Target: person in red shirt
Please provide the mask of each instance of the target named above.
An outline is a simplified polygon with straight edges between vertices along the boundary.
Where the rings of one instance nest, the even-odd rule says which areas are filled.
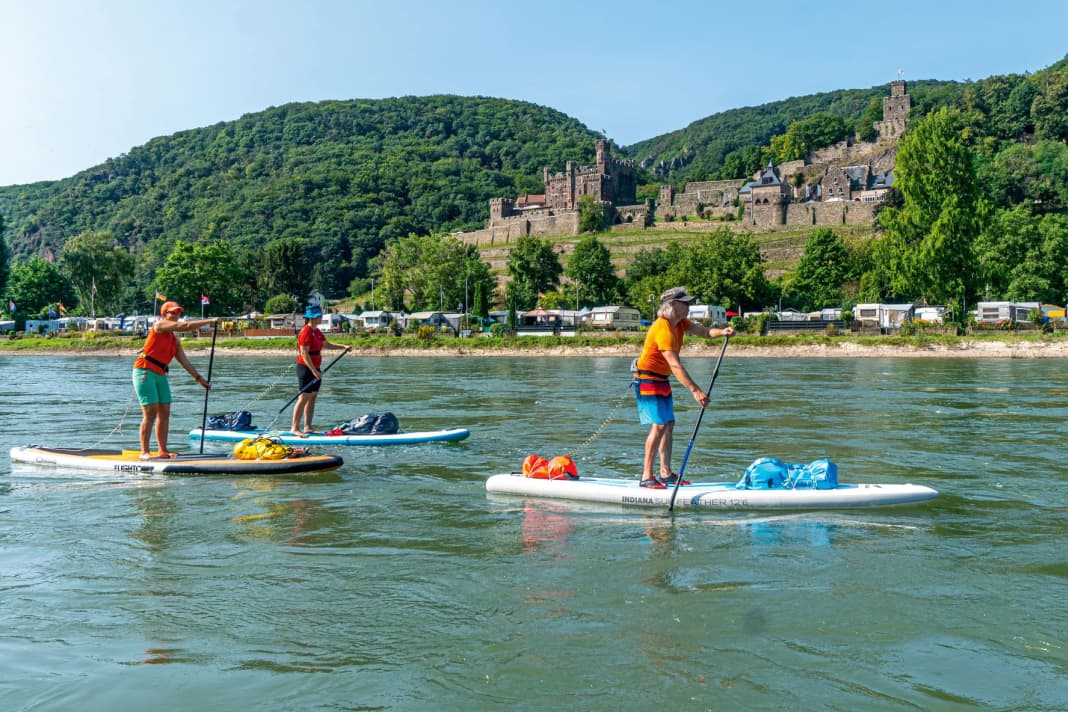
[[[298,352],[296,369],[300,391],[293,414],[291,426],[291,434],[304,437],[315,432],[312,425],[316,399],[321,386],[322,378],[321,366],[322,360],[321,351],[325,348],[349,351],[350,347],[328,342],[318,327],[323,314],[320,306],[308,306],[305,312],[305,323],[297,338]]]
[[[203,388],[210,389],[210,384],[200,375],[187,358],[175,332],[192,331],[206,325],[216,324],[217,319],[178,321],[184,309],[174,301],[168,301],[162,305],[159,319],[151,327],[142,350],[133,366],[133,384],[142,408],[143,417],[139,430],[141,459],[149,459],[153,457],[149,449],[151,433],[154,427],[158,447],[157,458],[172,458],[177,456],[168,450],[167,446],[172,398],[167,375],[171,361],[176,360]]]
[[[672,442],[675,419],[669,375],[674,375],[681,385],[691,392],[700,406],[704,409],[710,400],[708,394],[695,383],[681,363],[679,355],[685,335],[690,334],[707,338],[728,337],[735,333],[730,326],[723,329],[705,327],[688,320],[689,304],[693,299],[682,286],[666,290],[661,296],[661,304],[654,322],[647,333],[642,352],[632,367],[635,372],[634,384],[640,423],[650,425],[650,431],[646,438],[641,486],[660,490],[675,484],[678,477],[671,469]],[[653,475],[653,464],[658,454],[660,477]]]

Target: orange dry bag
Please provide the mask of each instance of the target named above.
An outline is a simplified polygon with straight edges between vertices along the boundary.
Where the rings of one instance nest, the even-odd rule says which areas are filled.
[[[548,475],[549,479],[578,479],[577,467],[570,456],[565,455],[563,456],[554,456],[548,463]]]
[[[535,454],[530,454],[523,460],[522,471],[525,477],[544,479],[548,479],[548,462],[545,458]]]

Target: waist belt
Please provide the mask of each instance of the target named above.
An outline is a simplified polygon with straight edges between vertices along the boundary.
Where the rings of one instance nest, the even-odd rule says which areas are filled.
[[[321,351],[310,351],[309,354],[310,356],[314,356],[321,355]]]
[[[656,372],[648,371],[636,368],[635,373],[640,376],[649,377],[661,380],[668,380],[668,375],[661,374]]]
[[[145,360],[158,367],[161,368],[164,373],[169,373],[169,366],[166,364],[142,352],[141,355]]]

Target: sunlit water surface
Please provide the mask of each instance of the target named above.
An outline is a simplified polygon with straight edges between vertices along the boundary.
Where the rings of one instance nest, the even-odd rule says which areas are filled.
[[[942,492],[934,502],[908,508],[801,513],[668,513],[486,495],[485,477],[517,469],[526,453],[575,454],[582,475],[637,477],[644,435],[628,395],[628,358],[347,358],[329,372],[316,417],[321,428],[368,412],[393,411],[406,431],[465,426],[473,432],[465,442],[408,447],[338,448],[346,463],[336,474],[285,478],[133,478],[12,465],[5,453],[22,444],[135,447],[139,411],[131,396],[128,358],[0,356],[0,652],[0,704],[4,710],[590,709],[1060,710],[1068,707],[1068,557],[1066,553],[1068,364],[1058,360],[733,359],[727,354],[685,474],[697,480],[735,479],[752,459],[770,454],[795,463],[830,456],[844,481],[926,483]],[[264,425],[296,391],[288,358],[265,356],[215,358],[210,412],[249,408]],[[185,434],[202,418],[203,391],[178,371],[171,445],[194,450]],[[678,403],[677,468],[698,414],[688,396]],[[688,360],[697,382],[709,382],[713,359]]]

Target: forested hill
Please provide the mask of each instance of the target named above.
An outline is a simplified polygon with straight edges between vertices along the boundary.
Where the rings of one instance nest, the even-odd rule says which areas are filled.
[[[16,260],[49,249],[57,254],[65,241],[85,230],[107,230],[139,256],[139,273],[150,276],[169,253],[175,241],[217,236],[243,251],[282,237],[306,240],[311,264],[329,265],[321,285],[333,293],[344,293],[351,277],[365,274],[367,262],[390,237],[481,227],[487,217],[489,198],[542,191],[541,170],[546,165],[563,168],[565,161],[592,162],[596,134],[558,111],[524,102],[480,97],[434,96],[289,104],[212,126],[157,138],[97,167],[59,181],[0,188],[0,215],[5,216],[7,242]]]
[[[543,192],[542,168],[563,169],[566,162],[592,163],[596,133],[556,110],[524,102],[484,97],[434,96],[289,104],[214,125],[159,138],[64,180],[0,188],[0,209],[5,239],[15,262],[49,251],[58,255],[66,241],[86,231],[107,231],[136,257],[135,284],[150,295],[154,277],[178,240],[188,243],[217,238],[229,243],[254,272],[265,245],[279,240],[300,250],[313,285],[330,294],[345,294],[353,277],[368,277],[368,264],[389,238],[483,227],[490,198]],[[1068,58],[1032,75],[1003,75],[967,83],[909,82],[913,124],[944,106],[960,111],[961,134],[974,154],[977,189],[1001,209],[1025,204],[1038,213],[1068,212],[1068,118]],[[808,120],[838,125],[844,137],[852,127],[862,138],[882,116],[881,99],[888,94],[886,85],[863,90],[842,90],[728,111],[702,119],[679,131],[615,150],[648,167],[638,176],[641,183],[744,178],[769,160],[795,160],[774,156],[773,141]]]
[[[839,115],[863,140],[873,140],[874,134],[873,123],[882,119],[882,98],[889,95],[889,84],[866,89],[841,90],[782,100],[758,106],[733,109],[701,119],[682,129],[624,147],[625,154],[653,175],[681,186],[683,182],[738,178],[749,173],[765,159],[760,149],[767,146],[773,136],[785,134],[792,124],[819,114]],[[944,105],[961,106],[967,84],[926,80],[907,84],[914,117],[922,116],[932,108]]]

